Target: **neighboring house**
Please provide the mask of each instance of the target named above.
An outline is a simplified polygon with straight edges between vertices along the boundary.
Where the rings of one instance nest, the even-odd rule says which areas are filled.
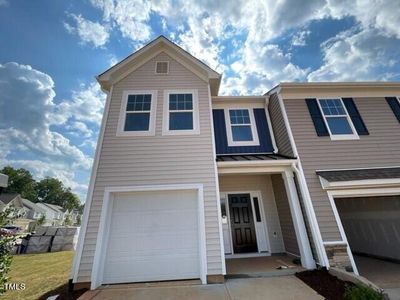
[[[45,225],[52,225],[56,226],[63,225],[64,220],[67,214],[67,211],[63,208],[57,205],[56,205],[40,202],[41,203],[36,203],[36,205],[45,211],[46,221]]]
[[[16,193],[1,193],[0,196],[0,211],[4,211],[5,209],[13,207],[15,209],[16,209],[15,215],[20,216],[24,216],[25,212],[22,199],[20,195]]]
[[[255,96],[218,96],[221,75],[163,37],[159,37],[97,77],[102,89],[108,94],[71,278],[76,288],[87,287],[96,288],[102,284],[199,278],[203,283],[223,281],[226,273],[225,260],[240,257],[267,256],[284,253],[299,258],[303,267],[309,269],[334,266],[356,271],[334,200],[339,190],[345,189],[344,197],[395,195],[384,199],[387,204],[382,210],[397,212],[400,189],[398,162],[400,157],[400,126],[398,122],[400,106],[395,97],[400,95],[400,83],[340,84],[281,84],[265,95]],[[375,198],[363,198],[362,209],[369,210]],[[356,206],[340,204],[347,216],[351,215]],[[336,102],[337,97],[354,98]],[[358,169],[338,172],[331,169]]]
[[[46,215],[46,211],[35,203],[32,202],[26,199],[22,199],[23,205],[26,212],[25,215],[26,218],[36,220],[40,219],[43,215]]]

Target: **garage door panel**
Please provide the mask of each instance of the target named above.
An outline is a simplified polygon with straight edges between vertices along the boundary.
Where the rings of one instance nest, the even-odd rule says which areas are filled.
[[[335,201],[348,241],[353,252],[363,253],[380,257],[400,260],[400,236],[399,232],[400,224],[400,196],[379,196],[376,197],[337,198]]]
[[[104,283],[135,282],[196,278],[200,278],[200,273],[198,233],[198,207],[197,193],[193,191],[166,191],[162,192],[145,192],[130,194],[115,194],[111,216],[108,243],[104,269]]]

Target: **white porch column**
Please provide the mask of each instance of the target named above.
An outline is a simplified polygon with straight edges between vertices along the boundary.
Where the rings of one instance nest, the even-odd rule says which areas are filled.
[[[312,256],[312,253],[308,237],[304,220],[299,200],[295,183],[294,179],[294,175],[293,171],[289,170],[282,173],[290,208],[292,218],[297,240],[300,252],[302,266],[307,269],[314,269],[316,266],[315,262]]]

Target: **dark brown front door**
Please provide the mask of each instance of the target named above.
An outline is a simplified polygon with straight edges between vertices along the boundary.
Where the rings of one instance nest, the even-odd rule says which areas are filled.
[[[255,229],[253,216],[250,197],[250,194],[231,194],[228,196],[229,202],[229,207],[231,223],[232,237],[233,243],[234,253],[244,253],[257,252],[257,246]]]

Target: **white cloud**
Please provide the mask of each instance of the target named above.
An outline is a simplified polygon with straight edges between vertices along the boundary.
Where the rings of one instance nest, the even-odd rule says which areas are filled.
[[[292,45],[295,46],[304,46],[306,45],[306,41],[307,37],[311,34],[311,31],[307,30],[302,30],[304,31],[300,31],[295,34],[292,39]]]
[[[0,7],[3,7],[1,6],[5,7],[9,6],[9,2],[6,0],[0,0]]]
[[[123,37],[128,38],[134,41],[140,41],[149,40],[151,33],[151,27],[147,22],[149,21],[151,10],[151,3],[148,1],[137,0],[129,1],[97,0],[91,0],[91,2],[94,6],[103,10],[103,15],[104,21],[106,21],[117,27],[121,33]]]
[[[324,58],[324,62],[321,67],[309,74],[308,80],[313,81],[351,81],[374,80],[390,80],[399,75],[400,53],[399,40],[378,34],[376,29],[367,29],[356,32],[352,30],[344,32],[336,37],[325,42],[322,47]]]
[[[91,44],[95,47],[100,47],[106,44],[109,38],[108,28],[99,23],[88,20],[84,18],[80,15],[71,14],[70,16],[75,21],[75,26],[68,23],[64,23],[64,26],[68,32],[74,34],[78,35],[83,43]]]
[[[61,133],[53,129],[61,126],[74,128],[84,134],[92,136],[93,134],[88,127],[90,123],[95,127],[99,125],[104,105],[104,97],[95,85],[82,86],[80,90],[73,93],[72,100],[64,100],[57,105],[54,101],[55,94],[53,80],[49,75],[34,69],[30,66],[12,62],[0,65],[0,89],[2,93],[0,100],[0,158],[0,164],[4,165],[10,162],[14,165],[28,165],[32,161],[32,168],[44,167],[43,172],[50,176],[55,176],[63,180],[68,186],[82,190],[82,184],[74,179],[74,172],[88,172],[92,164],[92,158],[84,153]]]

